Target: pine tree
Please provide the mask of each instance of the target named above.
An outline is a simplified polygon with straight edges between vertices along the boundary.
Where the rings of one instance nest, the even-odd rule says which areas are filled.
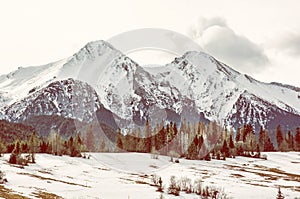
[[[178,130],[176,122],[174,122],[173,127],[173,131],[175,137],[178,133]]]
[[[244,126],[242,130],[242,134],[243,142],[245,143],[246,142],[246,138],[248,134],[253,134],[254,136],[254,131],[252,125],[251,124],[248,124],[244,125]]]
[[[289,152],[290,151],[294,150],[294,137],[291,132],[292,131],[288,131],[287,137],[288,147]]]
[[[260,128],[259,134],[259,138],[258,142],[260,149],[264,150],[265,140],[265,136],[266,138],[265,133],[265,132],[262,126]]]
[[[132,131],[130,135],[131,140],[130,138],[131,144],[131,150],[135,152],[137,151],[137,136],[135,131]],[[156,139],[154,138],[153,138],[154,140]],[[155,141],[152,142],[155,143]]]
[[[67,146],[69,150],[69,155],[72,157],[81,157],[81,152],[80,147],[81,139],[79,135],[80,134],[78,134],[75,139],[75,142],[72,136],[69,139]]]
[[[14,164],[19,164],[18,160],[20,159],[21,153],[20,141],[18,140],[16,140],[14,148],[11,154],[9,159],[9,163]]]
[[[123,143],[121,131],[122,130],[118,129],[116,140],[116,151],[118,152],[122,150],[123,148]]]
[[[77,149],[80,154],[81,157],[81,153],[83,149],[83,141],[81,137],[81,133],[79,132],[76,137],[75,141],[76,147],[76,151]]]
[[[273,143],[272,143],[270,138],[269,133],[268,131],[265,131],[265,136],[264,141],[265,139],[264,145],[264,149],[262,150],[268,152],[272,151],[275,151]]]
[[[198,135],[202,134],[202,130],[203,128],[201,126],[201,122],[199,122],[198,121],[197,132]]]
[[[296,128],[295,141],[295,149],[298,151],[300,151],[300,128],[298,127]]]
[[[222,153],[227,157],[229,157],[230,153],[229,155],[229,146],[228,148],[226,140],[224,140],[223,145],[221,150],[221,154]]]
[[[196,135],[193,141],[188,148],[187,153],[187,158],[190,159],[198,159],[199,152],[198,148],[199,140],[197,137]]]
[[[166,141],[166,134],[164,126],[159,130],[159,131],[157,135],[156,134],[157,140],[156,138],[155,146],[156,150],[159,150],[160,149],[165,145]]]
[[[41,153],[47,153],[48,151],[48,145],[43,139],[40,143],[40,150],[39,148],[40,152]]]
[[[22,141],[21,142],[21,149],[22,153],[28,153],[29,152],[29,148],[27,143],[28,142],[24,140]]]
[[[260,154],[260,149],[259,144],[257,144],[256,149],[256,157],[260,158],[261,152]]]
[[[69,138],[68,147],[70,152],[69,153],[71,157],[74,157],[74,155],[73,155],[75,150],[74,141],[73,137],[72,136]]]
[[[238,127],[235,140],[237,142],[241,141],[241,129],[242,128]]]
[[[283,141],[283,137],[282,130],[280,125],[278,125],[276,129],[276,135],[277,147],[279,151],[281,149],[281,145]]]

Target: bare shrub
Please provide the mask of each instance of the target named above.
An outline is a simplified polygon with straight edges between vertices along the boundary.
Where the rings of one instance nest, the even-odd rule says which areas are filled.
[[[201,179],[196,179],[194,182],[194,191],[197,195],[201,195],[202,191],[202,183]]]
[[[159,182],[161,178],[161,177],[155,174],[153,176],[152,174],[151,180],[154,186],[159,186]]]
[[[180,191],[180,187],[177,185],[176,178],[175,176],[171,176],[170,178],[170,182],[168,190],[169,195],[170,194],[172,194],[176,196],[179,196]]]
[[[179,181],[180,190],[186,192],[186,193],[190,193],[191,186],[192,184],[191,179],[186,177],[182,177]]]
[[[0,184],[3,184],[7,182],[7,179],[5,177],[5,173],[1,171],[0,172]]]
[[[152,147],[151,152],[151,158],[154,159],[158,159],[159,155],[159,152],[154,148],[156,147]]]
[[[173,162],[173,158],[179,158],[180,155],[176,152],[174,151],[170,151],[168,155],[170,156],[170,161]]]

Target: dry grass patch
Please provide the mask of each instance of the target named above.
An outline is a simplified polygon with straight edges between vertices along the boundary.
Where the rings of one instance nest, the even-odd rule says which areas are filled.
[[[33,195],[39,198],[46,199],[63,199],[63,198],[55,194],[51,193],[44,192],[42,191],[38,191],[37,193],[33,193]]]
[[[0,186],[0,196],[1,198],[10,199],[28,199],[30,198],[17,194],[12,192],[12,190],[8,189],[1,185]]]
[[[269,186],[261,184],[253,183],[248,183],[250,182],[247,183],[246,181],[246,184],[256,186],[265,187],[269,187]]]
[[[291,163],[296,164],[300,164],[300,162],[297,162],[291,161]]]
[[[241,178],[246,177],[240,174],[232,173],[234,174],[231,174],[232,177]]]
[[[101,167],[97,168],[98,170],[109,171],[112,169],[106,168],[99,168]]]
[[[72,185],[84,187],[90,188],[92,187],[80,184],[69,182],[65,181],[52,178],[49,178],[36,175],[28,173],[17,173],[21,175],[26,175],[31,177],[36,178],[47,181],[47,182],[49,181],[53,181],[62,183]]]
[[[286,176],[284,178],[285,180],[294,181],[300,182],[300,175],[298,174],[288,173],[282,170],[275,168],[272,168],[268,169],[268,171],[278,174]]]
[[[159,167],[155,165],[149,165],[149,167],[156,169],[160,168]]]
[[[48,171],[42,170],[37,171],[44,174],[47,174],[52,175],[52,173]]]

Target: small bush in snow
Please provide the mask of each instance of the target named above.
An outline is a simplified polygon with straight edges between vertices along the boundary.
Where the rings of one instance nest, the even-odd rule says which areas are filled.
[[[5,177],[5,173],[1,171],[0,172],[0,184],[3,184],[8,181],[7,180]]]
[[[151,154],[151,158],[154,159],[158,159],[159,155],[159,152],[154,148],[156,147],[152,147]]]
[[[191,193],[192,191],[192,184],[191,179],[186,177],[182,177],[179,181],[180,190],[185,192],[187,193]]]
[[[152,181],[154,186],[159,186],[159,182],[161,179],[158,175],[154,174],[154,176],[153,174],[151,179]]]
[[[196,179],[194,182],[194,191],[197,195],[201,195],[202,191],[202,181],[200,179]]]
[[[13,152],[13,154],[12,152],[9,159],[9,163],[13,164],[24,165],[22,166],[27,166],[30,161],[29,160],[24,158],[19,154],[17,154]]]
[[[176,196],[179,196],[180,191],[180,187],[177,185],[176,178],[175,176],[171,176],[170,178],[170,182],[168,190],[169,195],[170,194],[172,194]]]
[[[153,174],[151,179],[153,183],[153,185],[157,187],[157,191],[162,192],[163,192],[162,180],[161,177],[155,174]]]
[[[174,151],[170,151],[168,155],[170,156],[170,161],[173,162],[173,158],[179,158],[180,155]]]
[[[268,155],[265,154],[261,155],[261,159],[267,160],[267,156]]]

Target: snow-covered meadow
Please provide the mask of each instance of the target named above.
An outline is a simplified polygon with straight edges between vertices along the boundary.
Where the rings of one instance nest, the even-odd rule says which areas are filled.
[[[196,194],[187,194],[184,192],[180,192],[180,196],[176,196],[167,194],[167,188],[170,180],[170,176],[174,175],[178,181],[182,177],[187,177],[193,180],[199,179],[203,181],[203,185],[212,186],[223,189],[229,198],[268,198],[272,199],[276,198],[278,185],[286,198],[300,198],[300,153],[294,152],[274,152],[270,153],[266,153],[268,160],[246,158],[244,157],[238,157],[234,159],[205,161],[201,161],[180,159],[180,163],[176,163],[170,162],[170,157],[160,155],[158,159],[151,159],[151,154],[133,153],[90,153],[90,159],[78,158],[73,158],[66,156],[56,156],[45,154],[36,154],[36,164],[31,164],[23,168],[13,166],[7,163],[9,153],[0,158],[0,170],[5,172],[8,182],[3,186],[7,189],[16,194],[31,198],[37,197],[37,193],[45,192],[54,194],[63,198],[98,198],[109,199],[113,198],[120,199],[155,199],[160,197],[161,193],[156,191],[156,187],[152,185],[151,175],[155,174],[162,177],[164,189],[163,197],[167,199],[170,198],[186,198],[190,199],[199,198]]]

